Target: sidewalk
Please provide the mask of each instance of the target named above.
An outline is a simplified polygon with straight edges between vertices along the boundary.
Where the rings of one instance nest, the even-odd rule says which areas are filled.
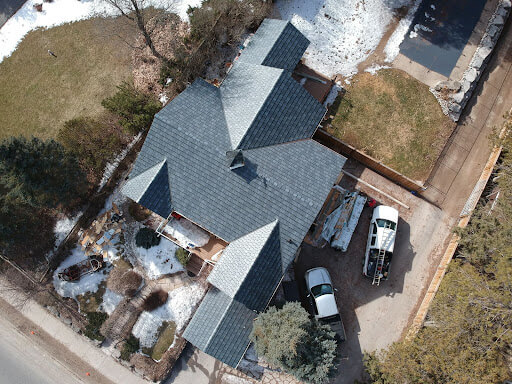
[[[484,167],[492,148],[489,138],[493,131],[493,127],[500,127],[503,122],[503,116],[512,105],[512,20],[510,17],[489,63],[477,87],[458,124],[436,164],[426,184],[428,188],[423,194],[426,198],[440,206],[443,210],[453,217],[458,217],[467,199],[479,177]]]
[[[147,384],[148,382],[135,375],[125,367],[93,345],[82,335],[76,333],[58,319],[49,313],[36,302],[29,300],[19,311],[22,315],[35,324],[70,351],[103,375],[107,379],[114,383],[133,384]],[[0,297],[12,306],[16,307],[16,300],[11,291],[0,291]]]

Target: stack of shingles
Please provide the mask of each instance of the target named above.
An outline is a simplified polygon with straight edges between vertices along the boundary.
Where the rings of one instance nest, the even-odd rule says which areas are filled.
[[[122,213],[118,208],[114,202],[111,209],[100,216],[91,224],[90,228],[83,233],[81,239],[81,245],[85,252],[86,256],[102,255],[105,260],[108,256],[108,252],[105,248],[109,246],[113,246],[116,242],[114,239],[116,235],[121,232],[121,225],[126,221],[122,217]]]

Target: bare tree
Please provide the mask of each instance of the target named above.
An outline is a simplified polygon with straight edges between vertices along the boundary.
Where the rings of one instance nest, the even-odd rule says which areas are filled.
[[[161,61],[168,61],[156,48],[153,42],[151,34],[153,29],[149,27],[148,23],[151,18],[146,13],[145,0],[103,0],[105,1],[117,9],[121,14],[124,17],[136,26],[143,36],[145,44],[149,47],[153,55]]]

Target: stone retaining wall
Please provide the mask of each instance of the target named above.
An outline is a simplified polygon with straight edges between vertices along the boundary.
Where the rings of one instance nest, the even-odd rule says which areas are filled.
[[[448,80],[440,82],[430,90],[437,98],[445,114],[449,116],[453,121],[457,122],[463,110],[477,85],[479,79],[491,57],[491,54],[500,36],[511,9],[511,0],[500,0],[495,11],[490,19],[485,32],[478,46],[468,67],[459,81]]]

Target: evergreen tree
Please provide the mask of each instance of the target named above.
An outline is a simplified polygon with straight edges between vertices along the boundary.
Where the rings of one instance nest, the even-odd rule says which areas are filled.
[[[66,121],[63,128],[59,131],[58,138],[59,142],[68,150],[74,153],[78,157],[80,164],[88,174],[97,179],[102,175],[107,162],[111,160],[115,154],[121,150],[122,146],[122,140],[119,132],[119,128],[116,129],[115,124],[108,122],[108,117],[106,116],[102,121],[84,117],[76,118]]]
[[[121,126],[129,133],[136,134],[145,129],[149,128],[155,114],[161,109],[161,105],[149,95],[143,93],[135,89],[134,85],[124,82],[118,88],[117,93],[110,97],[103,100],[101,105],[109,111],[119,116]]]
[[[53,208],[60,204],[67,205],[74,199],[83,195],[86,191],[86,184],[85,177],[78,164],[76,157],[64,149],[62,145],[52,140],[45,141],[35,138],[28,140],[23,137],[5,139],[0,145],[0,187],[5,191],[4,198],[6,203],[27,205],[40,208]]]
[[[255,344],[258,354],[264,357],[269,363],[279,367],[303,381],[317,384],[324,383],[335,373],[337,356],[337,344],[334,332],[327,326],[310,319],[308,313],[296,302],[285,304],[281,310],[271,306],[265,313],[260,314],[254,322],[251,339]]]

